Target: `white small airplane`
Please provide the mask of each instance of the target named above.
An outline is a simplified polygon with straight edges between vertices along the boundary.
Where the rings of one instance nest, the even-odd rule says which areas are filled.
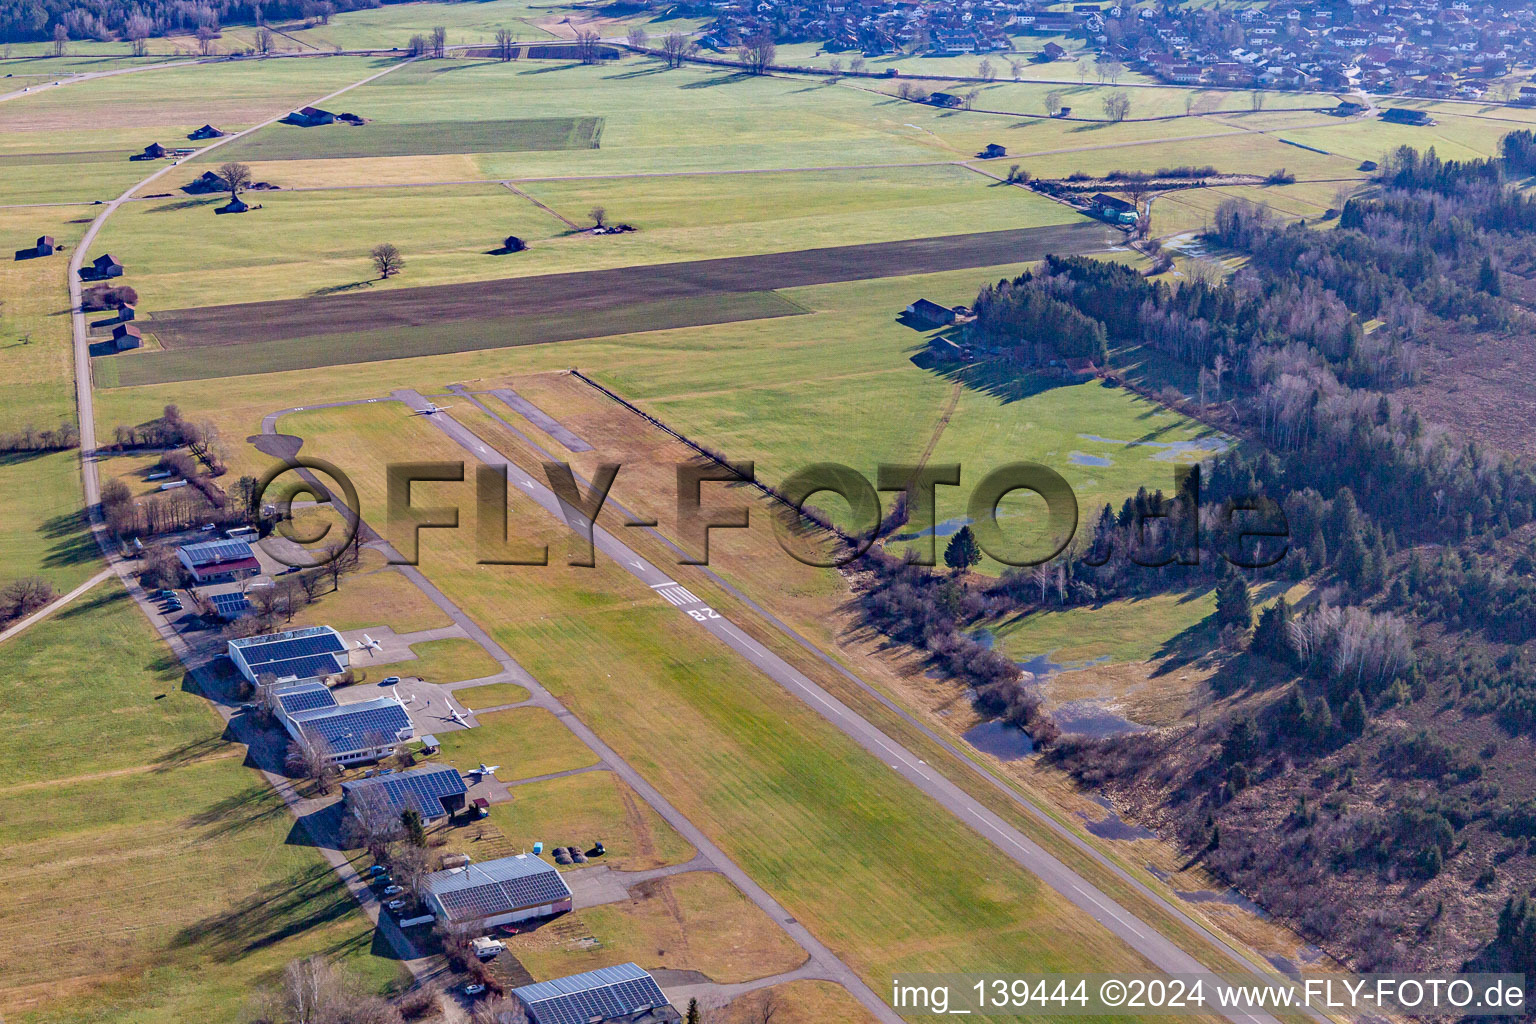
[[[478,770],[478,774],[485,776],[494,776],[501,766],[499,765],[488,765],[481,763]]]
[[[392,694],[395,699],[407,707],[414,703],[417,699],[416,695],[410,695],[402,699],[398,692],[398,687],[392,687]]]
[[[425,408],[419,412],[423,415],[431,415],[446,410],[452,406],[439,406],[430,401],[426,403]]]
[[[449,710],[453,719],[456,723],[467,727],[468,723],[460,712],[456,709],[450,706]]]
[[[357,650],[367,649],[376,652],[383,650],[381,642],[375,640],[365,633],[363,639],[358,642]]]

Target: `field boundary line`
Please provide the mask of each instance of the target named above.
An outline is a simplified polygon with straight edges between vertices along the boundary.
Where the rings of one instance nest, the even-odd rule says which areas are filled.
[[[548,214],[574,230],[582,230],[581,226],[566,217],[544,203],[536,199],[515,185],[509,180],[504,180],[499,183],[509,191],[525,200],[538,209]]]

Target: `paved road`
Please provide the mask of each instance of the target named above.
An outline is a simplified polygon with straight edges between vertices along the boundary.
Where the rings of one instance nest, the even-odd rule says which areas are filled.
[[[1151,962],[1159,970],[1171,974],[1210,974],[1209,970],[1167,938],[1140,920],[1021,832],[687,590],[667,572],[643,558],[603,527],[591,523],[528,473],[445,412],[427,414],[429,402],[416,391],[400,390],[393,394],[481,462],[504,470],[511,485],[576,531],[592,530],[594,546],[684,615],[815,710],[854,741],[970,827],[986,836],[1002,853],[1032,873]],[[1268,1015],[1231,1012],[1226,1017],[1235,1022],[1273,1022]]]
[[[42,608],[13,624],[0,632],[0,643],[4,642],[38,622],[49,617],[113,574],[111,569],[104,569],[66,594],[57,598]]]

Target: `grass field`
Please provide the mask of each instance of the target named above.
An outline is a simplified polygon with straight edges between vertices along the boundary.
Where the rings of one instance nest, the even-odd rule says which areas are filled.
[[[454,692],[455,698],[467,708],[486,708],[507,704],[520,703],[529,699],[529,693],[525,688],[511,683],[493,683],[460,689]]]
[[[65,250],[50,257],[16,261],[7,252],[0,256],[0,292],[5,304],[0,309],[0,425],[0,433],[8,433],[31,425],[44,430],[74,420],[70,322],[67,313],[67,266],[70,250],[83,232],[82,210],[10,209],[0,211],[0,228],[8,242],[7,251],[30,247],[39,235],[52,235]]]
[[[616,870],[636,871],[688,862],[696,851],[615,775],[605,769],[512,787],[512,802],[492,805],[491,819],[519,849],[531,849],[533,843],[542,841],[547,849],[559,845],[588,849],[600,839],[607,850],[600,862]]]
[[[550,712],[538,706],[489,713],[478,718],[479,728],[446,733],[441,736],[442,759],[466,772],[482,763],[503,765],[498,777],[507,780],[532,778],[596,764],[596,757]]]
[[[519,959],[537,978],[560,976],[633,961],[648,969],[693,970],[719,983],[747,981],[791,970],[805,961],[805,953],[777,925],[721,876],[710,872],[691,872],[640,885],[625,902],[576,911],[571,917],[532,933],[517,949]],[[571,939],[596,939],[596,945]]]
[[[420,124],[376,122],[353,126],[341,123],[307,128],[278,123],[223,147],[220,158],[259,161],[324,158],[337,159],[493,152],[512,153],[597,148],[602,129],[601,118],[586,117],[472,121],[443,121]]]
[[[387,293],[398,288],[619,267],[1072,223],[1081,219],[1068,208],[957,166],[525,183],[517,187],[556,214],[497,184],[263,193],[249,200],[263,208],[235,217],[213,215],[222,197],[180,197],[125,204],[102,231],[93,251],[110,251],[127,265],[144,310],[162,311],[241,302],[332,295]],[[368,253],[381,240],[397,245],[407,260],[404,272],[380,282]],[[597,237],[574,231],[570,225],[590,226],[593,207],[604,207],[610,220],[635,225],[634,233]],[[496,254],[509,233],[523,238],[531,248],[516,254]],[[292,184],[279,162],[262,168],[260,175],[283,187]],[[199,245],[185,249],[158,244],[168,235],[199,238]],[[184,180],[201,173],[193,164]],[[184,183],[178,175],[163,188]]]
[[[411,651],[417,655],[416,660],[391,663],[372,672],[373,679],[387,674],[397,674],[416,677],[428,682],[446,683],[479,678],[495,674],[501,667],[479,644],[465,638],[446,638],[411,645]]]
[[[0,456],[0,584],[23,576],[42,575],[62,594],[85,580],[101,566],[98,548],[89,533],[81,507],[83,498],[78,460],[75,452],[60,452],[34,456]]]
[[[344,631],[386,624],[402,633],[448,626],[451,620],[425,597],[416,586],[392,568],[385,566],[383,556],[375,551],[364,550],[361,572],[343,578],[341,590],[324,592],[296,614],[293,626],[325,624]],[[260,468],[252,467],[258,475],[265,467],[264,463]],[[267,457],[258,455],[257,459],[268,461]]]
[[[221,738],[222,725],[200,697],[183,690],[180,671],[116,581],[0,648],[1,723],[12,739],[0,804],[0,867],[7,879],[6,913],[0,920],[0,1009],[8,1020],[37,1024],[96,1021],[193,1024],[244,1021],[251,996],[290,959],[318,953],[339,961],[373,989],[398,982],[398,966],[371,953],[373,931],[322,859],[293,835],[294,822],[262,777],[242,765],[242,749]],[[59,893],[84,889],[90,900],[59,900]]]

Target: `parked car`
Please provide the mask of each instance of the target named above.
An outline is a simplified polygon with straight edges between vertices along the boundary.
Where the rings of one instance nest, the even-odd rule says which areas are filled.
[[[486,989],[485,984],[472,982],[466,983],[463,989],[464,993],[468,996],[476,996],[484,993]]]
[[[378,863],[369,867],[365,872],[365,877],[373,878],[386,873],[386,868]]]
[[[392,900],[386,903],[386,908],[393,912],[398,912],[402,911],[408,906],[408,900],[401,898]]]
[[[395,896],[405,891],[402,886],[392,884],[387,886],[383,890],[383,895],[388,896]]]
[[[398,685],[401,681],[401,677],[397,676],[388,676],[382,680],[381,685],[386,686],[391,686]]]

